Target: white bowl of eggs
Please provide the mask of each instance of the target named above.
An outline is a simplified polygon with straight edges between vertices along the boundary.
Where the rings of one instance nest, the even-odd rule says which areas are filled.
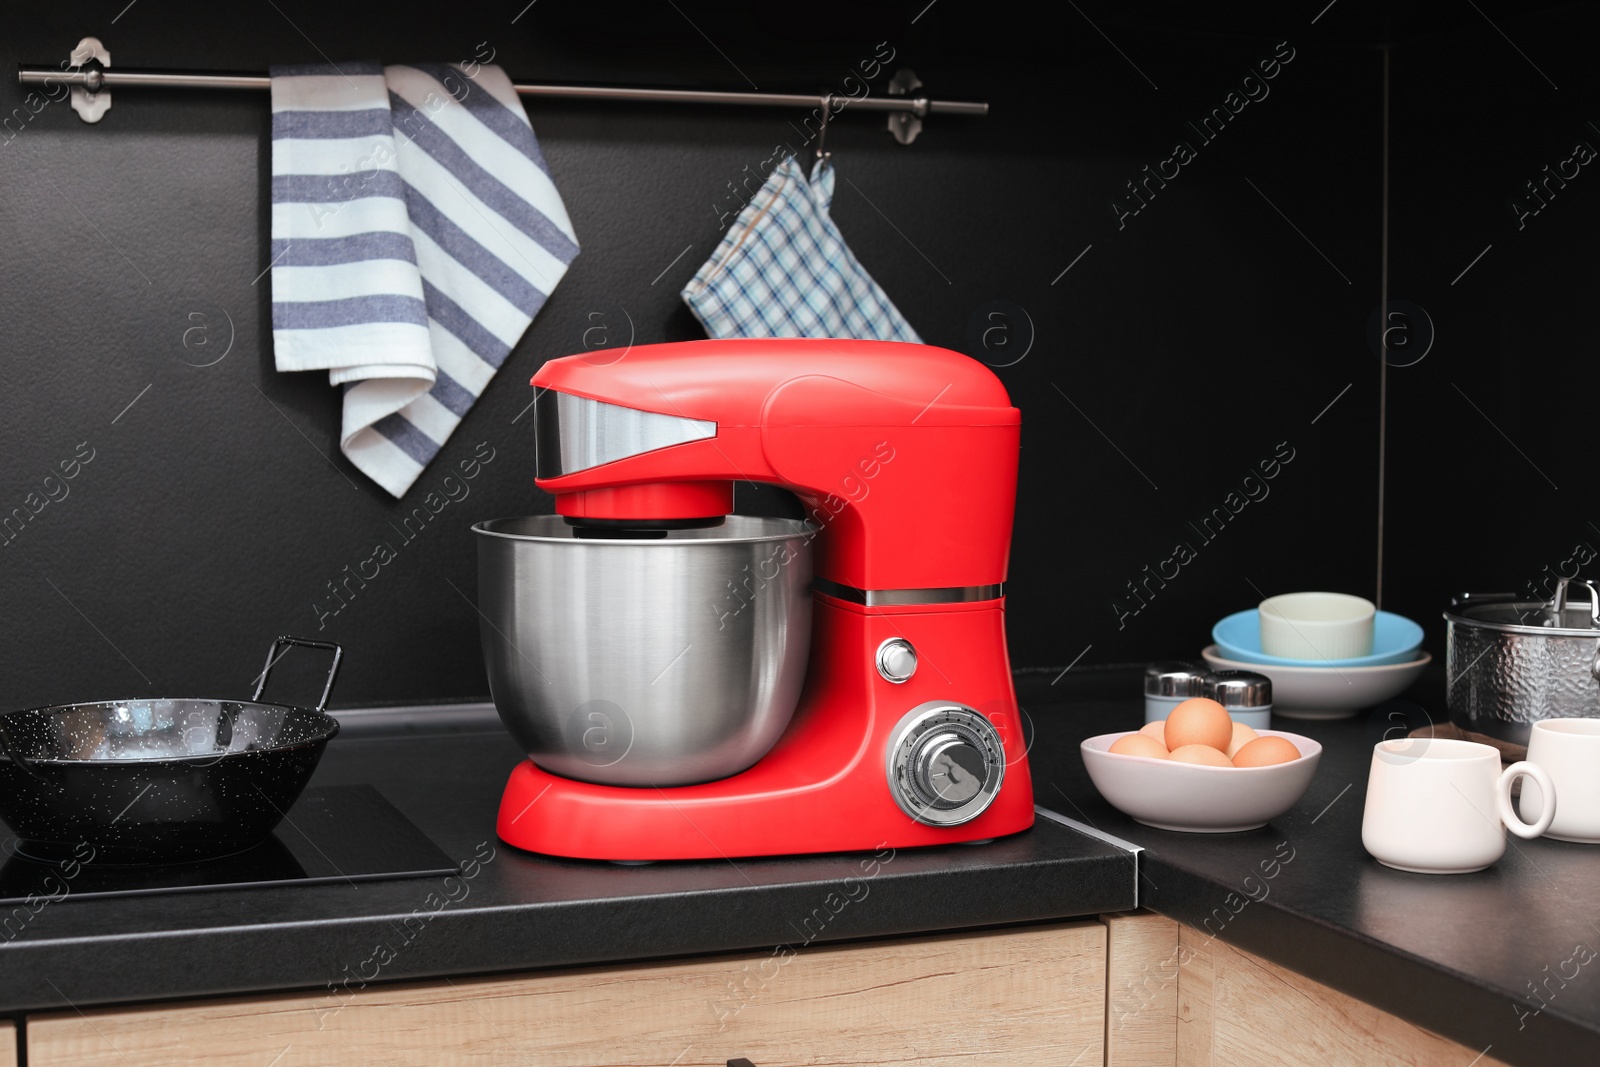
[[[1167,830],[1210,833],[1236,832],[1259,828],[1288,810],[1305,794],[1319,762],[1322,746],[1310,737],[1274,730],[1256,730],[1232,720],[1222,705],[1206,698],[1193,698],[1176,705],[1165,721],[1147,724],[1142,730],[1098,735],[1082,741],[1080,751],[1092,782],[1108,802],[1140,823]]]

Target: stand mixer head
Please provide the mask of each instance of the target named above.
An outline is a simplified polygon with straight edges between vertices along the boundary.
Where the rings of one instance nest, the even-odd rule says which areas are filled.
[[[1004,640],[1002,591],[1012,523],[1020,417],[991,371],[963,355],[925,346],[870,341],[741,339],[648,346],[550,361],[535,375],[539,486],[555,495],[557,515],[479,524],[482,637],[497,709],[531,756],[513,772],[501,810],[499,833],[510,844],[556,855],[625,860],[774,854],[928,844],[993,837],[1032,825],[1031,787]],[[805,503],[810,522],[732,516],[734,480],[788,487]],[[627,737],[594,733],[596,711]]]

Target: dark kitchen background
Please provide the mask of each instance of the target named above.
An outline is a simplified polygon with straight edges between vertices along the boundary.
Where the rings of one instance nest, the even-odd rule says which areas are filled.
[[[1600,177],[1582,156],[1600,145],[1591,44],[1600,25],[1595,3],[1386,5],[1347,0],[1219,5],[1089,2],[1052,8],[959,1],[771,6],[549,0],[467,5],[189,4],[108,2],[8,8],[0,18],[0,68],[60,62],[83,35],[99,36],[117,68],[242,71],[329,59],[495,60],[516,80],[848,94],[875,57],[893,56],[867,85],[880,95],[894,70],[913,69],[934,98],[989,100],[988,119],[932,117],[914,145],[896,144],[879,115],[845,109],[827,134],[840,179],[833,213],[857,254],[927,341],[991,363],[1024,413],[1022,471],[1008,598],[1013,664],[1051,671],[1198,653],[1214,620],[1275,592],[1322,587],[1378,597],[1384,606],[1423,621],[1436,654],[1449,592],[1534,587],[1600,543],[1594,499],[1592,294],[1599,283]],[[466,421],[404,500],[394,501],[338,453],[339,395],[322,374],[273,370],[268,287],[268,106],[265,92],[118,90],[105,121],[89,127],[63,102],[37,109],[10,80],[0,90],[0,256],[5,385],[0,391],[0,518],[25,509],[0,538],[4,707],[134,694],[243,694],[276,633],[336,639],[349,656],[337,705],[482,700],[472,522],[552,507],[534,487],[529,378],[543,360],[598,346],[701,337],[678,295],[748,194],[733,191],[782,141],[804,152],[803,112],[529,101],[528,110],[583,247],[571,271]],[[490,457],[409,543],[391,530],[466,459]],[[399,554],[340,607],[329,591],[383,539]],[[962,485],[929,487],[926,521],[963,506]],[[784,510],[782,494],[740,492],[740,510]],[[1384,372],[1375,342],[1387,293],[1391,366]]]

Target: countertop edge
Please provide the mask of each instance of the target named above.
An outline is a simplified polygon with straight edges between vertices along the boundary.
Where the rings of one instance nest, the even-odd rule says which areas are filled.
[[[1082,854],[881,874],[853,902],[838,894],[835,879],[815,879],[631,896],[452,907],[439,911],[411,936],[394,914],[369,915],[11,942],[0,951],[0,1015],[96,1008],[111,1009],[221,997],[266,997],[297,993],[335,997],[338,989],[474,975],[499,975],[766,951],[785,944],[799,951],[816,944],[924,935],[1093,917],[1133,907],[1123,859],[1095,840],[1093,851]],[[389,962],[372,964],[385,944],[392,951]],[[204,960],[231,961],[222,968],[197,965]]]
[[[1270,900],[1245,906],[1256,915],[1253,922],[1231,924],[1214,938],[1225,945],[1246,951],[1445,1038],[1478,1050],[1495,1047],[1489,1018],[1512,1014],[1514,1001],[1471,977],[1372,938],[1272,904]],[[1239,894],[1239,889],[1162,860],[1158,851],[1147,847],[1142,858],[1150,875],[1162,888],[1146,896],[1141,906],[1206,933],[1203,923],[1229,892]],[[1546,1062],[1575,1062],[1583,1056],[1600,1063],[1600,1034],[1551,1005],[1530,1023],[1531,1038],[1519,1052],[1534,1052]],[[1441,998],[1441,985],[1449,995]]]
[[[116,991],[75,988],[70,1003],[40,984],[38,996],[9,996],[0,1016],[29,1013],[124,1008],[217,998],[266,998],[296,994],[336,996],[335,989],[433,981],[466,976],[512,976],[568,969],[644,965],[658,961],[761,953],[785,944],[801,952],[812,946],[996,929],[1010,926],[1089,919],[1126,909],[1126,902],[1111,893],[1102,899],[1071,907],[1011,907],[976,918],[966,911],[958,918],[952,914],[930,916],[924,921],[892,921],[841,927],[810,940],[730,936],[711,938],[698,931],[645,944],[592,945],[529,956],[512,946],[503,911],[451,915],[431,939],[437,948],[427,954],[409,951],[369,980],[354,972],[346,973],[347,987],[336,973],[320,985],[299,974],[259,974],[234,982],[167,983],[158,993],[143,992],[126,978],[147,950],[146,938],[124,938],[96,945],[98,965],[123,977],[109,981]],[[181,935],[189,952],[251,955],[282,944],[282,930],[245,932],[238,929]],[[334,947],[354,959],[384,939],[395,941],[393,929],[384,920],[354,920],[339,924]],[[522,932],[554,933],[570,929],[588,908],[586,903],[546,908],[530,923],[530,915],[520,915]],[[472,951],[470,964],[446,945],[471,933],[506,947],[495,952]],[[12,966],[42,976],[50,973],[59,944],[36,951],[39,959],[17,959]]]

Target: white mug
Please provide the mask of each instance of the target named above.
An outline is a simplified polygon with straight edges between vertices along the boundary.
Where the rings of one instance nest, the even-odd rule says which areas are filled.
[[[1402,738],[1378,743],[1374,748],[1363,819],[1362,840],[1365,849],[1383,864],[1402,870],[1430,874],[1456,874],[1483,870],[1498,860],[1505,850],[1505,829],[1530,840],[1549,829],[1554,810],[1547,810],[1531,824],[1521,821],[1513,809],[1510,793],[1514,779],[1524,775],[1536,782],[1544,796],[1557,796],[1551,777],[1535,763],[1516,762],[1502,772],[1499,751],[1487,745],[1459,740],[1430,738]]]
[[[1559,801],[1545,836],[1560,840],[1587,843],[1600,843],[1600,719],[1584,718],[1543,719],[1532,724],[1527,761],[1543,769],[1554,784]],[[1538,819],[1545,806],[1542,792],[1525,781],[1519,803],[1520,814],[1526,819]]]

